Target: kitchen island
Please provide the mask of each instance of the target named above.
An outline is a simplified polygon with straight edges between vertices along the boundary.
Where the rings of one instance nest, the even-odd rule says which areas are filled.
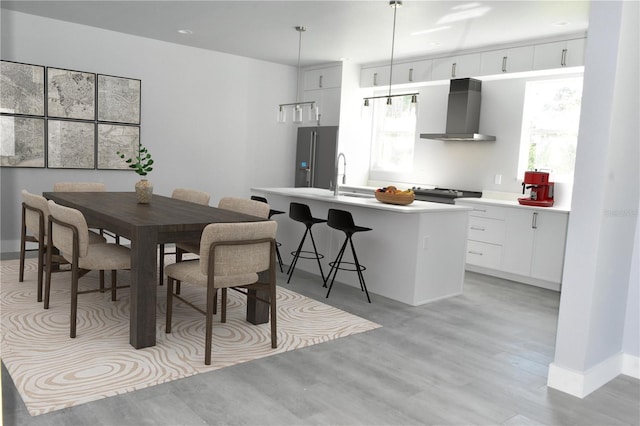
[[[468,207],[416,201],[406,206],[386,204],[377,201],[372,195],[345,192],[335,195],[330,190],[315,188],[251,188],[252,193],[266,197],[271,207],[288,213],[272,217],[279,223],[277,240],[282,244],[280,251],[286,264],[292,261],[291,251],[295,251],[305,229],[303,224],[292,220],[288,216],[290,201],[308,204],[314,217],[326,218],[329,208],[351,211],[357,225],[369,227],[373,230],[354,235],[354,242],[360,263],[367,268],[364,275],[369,292],[414,306],[461,294],[463,287],[467,237]],[[319,253],[324,254],[322,261],[324,272],[328,275],[329,267],[328,262],[333,261],[344,239],[344,234],[323,224],[312,227]],[[360,288],[356,272],[342,270],[337,273],[336,281]],[[322,285],[317,263],[311,260],[302,259],[297,263],[296,268],[318,275],[319,285]],[[342,297],[339,287],[334,286],[330,297]],[[351,261],[350,254],[348,250],[344,259]],[[305,247],[311,247],[311,241],[305,241]]]

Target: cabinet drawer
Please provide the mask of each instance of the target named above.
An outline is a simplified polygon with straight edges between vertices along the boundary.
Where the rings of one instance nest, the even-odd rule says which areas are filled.
[[[499,220],[504,220],[505,216],[505,208],[486,204],[474,203],[472,202],[456,201],[456,205],[461,205],[472,208],[472,211],[469,212],[470,217],[481,217],[494,219]]]
[[[466,263],[494,269],[499,269],[501,264],[502,250],[502,246],[500,245],[486,243],[474,241],[468,241],[467,246]]]
[[[470,216],[469,220],[468,235],[468,239],[471,240],[501,245],[504,241],[505,225],[505,221],[488,218]]]

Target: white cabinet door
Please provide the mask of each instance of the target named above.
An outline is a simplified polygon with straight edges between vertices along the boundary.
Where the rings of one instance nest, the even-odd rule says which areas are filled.
[[[480,59],[481,55],[478,53],[435,59],[433,60],[432,75],[432,80],[437,80],[472,77],[479,75],[480,71]]]
[[[390,70],[389,66],[382,66],[378,67],[365,68],[361,69],[360,80],[360,87],[369,87],[384,86],[388,86],[389,82],[389,76]]]
[[[577,66],[584,65],[584,58],[585,38],[580,39],[572,39],[572,40],[540,44],[535,46],[534,53],[533,69],[538,70]]]
[[[564,262],[565,246],[568,222],[568,214],[545,212],[538,212],[537,216],[534,220],[535,232],[535,238],[532,257],[531,272],[532,277],[557,283],[561,283]]]
[[[529,276],[531,268],[531,260],[533,252],[534,231],[532,211],[527,209],[511,208],[506,211],[506,224],[503,257],[502,269],[507,272],[527,276]]]
[[[304,71],[303,82],[303,90],[309,90],[331,88],[341,87],[341,66],[337,66],[335,67],[325,68],[308,70]]]
[[[341,90],[340,88],[332,88],[328,89],[304,90],[303,99],[305,102],[314,101],[319,109],[320,119],[320,125],[325,126],[335,126],[339,125]],[[305,117],[303,119],[303,125],[318,124],[314,117]]]
[[[393,69],[392,84],[403,84],[429,81],[431,78],[431,72],[432,60],[425,60],[422,61],[394,64]]]
[[[517,48],[499,50],[484,52],[481,55],[481,64],[480,75],[492,75],[505,73],[531,71],[533,64],[534,46],[527,46]]]

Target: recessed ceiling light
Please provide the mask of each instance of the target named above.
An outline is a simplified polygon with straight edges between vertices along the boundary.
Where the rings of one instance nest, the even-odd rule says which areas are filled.
[[[177,31],[179,34],[186,35],[192,35],[193,33],[193,31],[188,29],[181,29]]]

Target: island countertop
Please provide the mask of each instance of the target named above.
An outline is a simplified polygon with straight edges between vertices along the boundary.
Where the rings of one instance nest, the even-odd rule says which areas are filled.
[[[420,201],[416,201],[408,205],[398,205],[382,203],[375,198],[373,194],[367,195],[360,193],[345,191],[339,191],[339,195],[334,195],[333,191],[320,188],[309,188],[305,187],[293,188],[281,187],[283,188],[251,188],[252,191],[268,194],[290,197],[295,197],[347,205],[377,209],[399,213],[429,213],[470,210],[470,207]]]

